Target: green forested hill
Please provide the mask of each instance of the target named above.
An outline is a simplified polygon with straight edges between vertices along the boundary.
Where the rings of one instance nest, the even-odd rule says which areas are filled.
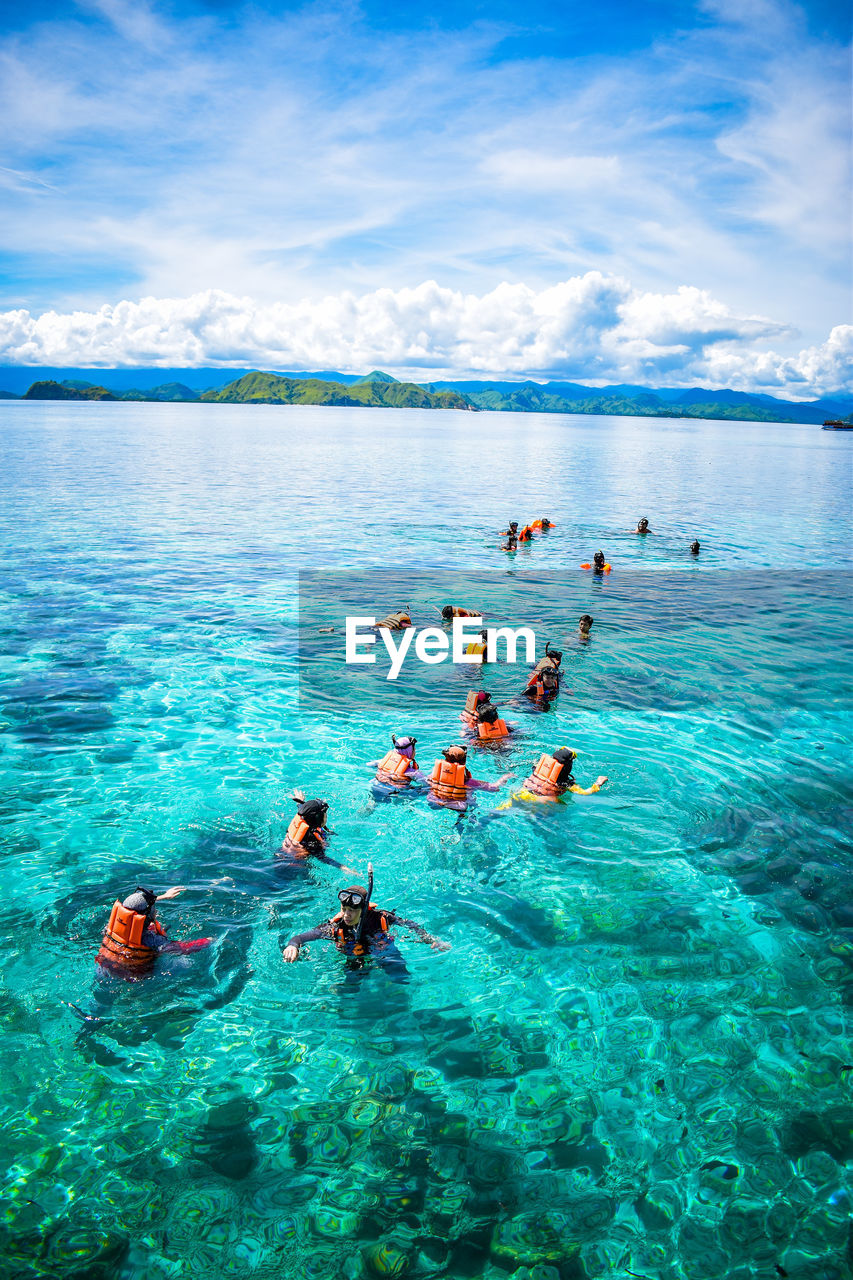
[[[23,398],[33,400],[114,400],[118,398],[105,388],[98,386],[86,386],[82,388],[65,385],[51,380],[33,382]]]
[[[468,409],[472,407],[465,397],[454,391],[429,392],[414,384],[394,381],[380,381],[373,376],[350,386],[313,379],[294,379],[263,372],[253,372],[218,390],[205,392],[200,398],[203,402],[338,405],[348,406]]]

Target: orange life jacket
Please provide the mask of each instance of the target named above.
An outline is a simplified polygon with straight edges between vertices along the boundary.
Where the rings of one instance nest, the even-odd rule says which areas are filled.
[[[606,563],[602,566],[600,571],[607,573],[611,572],[612,566],[610,563]],[[589,570],[597,567],[589,563],[583,563],[579,566],[583,569]]]
[[[147,915],[123,907],[120,901],[116,899],[96,959],[99,964],[114,965],[133,970],[139,970],[152,966],[158,950],[142,943],[142,935],[146,928]],[[153,932],[165,937],[165,932],[156,920],[149,920],[147,927]]]
[[[435,762],[430,777],[430,787],[432,792],[438,799],[455,802],[467,800],[467,788],[466,783],[469,775],[465,765],[448,762],[442,759]]]
[[[530,525],[525,525],[518,535],[518,540],[519,542],[531,540],[532,536],[532,529]]]
[[[418,768],[416,760],[407,758],[393,747],[382,759],[377,768],[376,779],[383,783],[400,786],[408,785],[409,779],[407,775],[409,770]]]
[[[466,648],[465,653],[471,655],[476,654],[485,655],[487,651],[487,643],[480,641],[469,643],[469,644]]]
[[[533,774],[528,776],[522,786],[539,795],[556,797],[564,793],[572,783],[570,778],[559,781],[561,773],[564,769],[563,765],[548,754],[542,754],[536,764]]]
[[[478,735],[480,739],[490,739],[503,738],[509,736],[510,730],[503,719],[499,718],[493,722],[478,722]]]
[[[465,708],[460,714],[461,721],[470,727],[476,727],[477,723],[477,710],[480,701],[478,691],[472,690],[467,694],[466,699]]]
[[[322,847],[325,847],[325,842],[319,829],[312,829],[303,818],[296,814],[290,823],[282,846],[283,850],[294,853],[301,857],[308,857],[309,850],[304,843],[309,834],[313,834],[317,839]]]
[[[536,519],[531,526],[533,529],[542,530],[548,528],[554,527],[554,522],[548,521],[546,525],[542,519]]]
[[[556,695],[559,691],[559,680],[556,686],[546,687],[541,678],[541,672],[534,671],[528,681],[526,688],[533,691],[535,697],[540,699],[547,696]]]
[[[340,912],[330,921],[334,926],[333,940],[338,948],[342,950],[346,950],[346,935],[342,923],[344,913]],[[379,914],[382,933],[388,933],[388,921],[383,909],[377,907],[371,902],[368,907],[362,910],[374,911]],[[362,956],[366,951],[364,944],[359,942],[353,946],[352,954]]]

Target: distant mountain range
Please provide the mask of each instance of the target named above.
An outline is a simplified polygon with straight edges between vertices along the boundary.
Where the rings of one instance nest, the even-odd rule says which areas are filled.
[[[767,395],[698,388],[649,388],[627,384],[595,388],[570,382],[498,381],[436,381],[421,385],[400,381],[378,370],[364,377],[335,371],[281,373],[216,369],[122,369],[118,370],[40,369],[0,366],[0,399],[42,399],[346,405],[351,406],[444,408],[523,412],[593,414],[818,423],[827,419],[846,420],[853,412],[853,396],[796,403]],[[32,384],[33,372],[64,377],[46,377]]]

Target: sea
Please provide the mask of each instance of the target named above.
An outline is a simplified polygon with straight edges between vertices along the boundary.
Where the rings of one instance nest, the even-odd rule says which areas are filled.
[[[840,1280],[851,1275],[853,900],[850,755],[852,438],[794,424],[323,407],[18,401],[0,404],[0,939],[1,1277],[10,1280],[114,1280],[431,1277],[495,1280],[776,1280]],[[416,628],[439,627],[445,603],[481,609],[487,624],[525,626],[563,654],[561,695],[544,709],[523,696],[530,662],[425,664],[410,652],[396,682],[383,664],[346,665],[344,619],[409,609]],[[465,815],[432,807],[418,785],[388,800],[370,786],[393,733],[414,735],[423,771],[466,734],[459,715],[469,690],[486,687],[515,731],[499,748],[469,744],[471,774],[489,784]],[[401,964],[353,963],[322,939],[283,964],[287,939],[335,915],[339,888],[364,881],[372,863],[375,902],[451,944],[434,951],[403,924],[392,929]],[[94,961],[112,904],[139,886],[184,889],[157,909],[170,938],[213,940],[190,955],[165,955],[146,980],[106,979]],[[600,792],[536,806],[517,795],[539,754],[573,748],[578,785],[608,777]],[[297,789],[329,803],[331,863],[281,856]],[[545,515],[555,527],[507,553],[499,531]],[[613,569],[599,576],[581,568],[600,547]],[[577,635],[580,614],[594,617],[588,642]]]

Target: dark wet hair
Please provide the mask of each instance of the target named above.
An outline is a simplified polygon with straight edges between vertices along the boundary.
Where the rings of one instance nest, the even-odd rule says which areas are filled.
[[[579,620],[579,624],[586,622],[591,626],[593,624],[594,620],[591,615],[587,614],[583,614]]]
[[[499,717],[498,709],[491,702],[487,702],[479,705],[477,713],[479,723],[494,723]]]
[[[467,756],[467,748],[463,745],[454,745],[442,751],[442,754],[447,762],[452,763],[465,763]],[[451,760],[451,754],[456,758]],[[458,758],[461,754],[462,759]]]
[[[449,605],[445,605],[441,610],[441,615],[444,620],[451,620],[453,617],[453,606]]]
[[[690,552],[697,555],[700,549],[700,544],[698,540],[696,540],[691,544],[690,548]]]
[[[310,829],[318,829],[324,825],[328,811],[328,803],[318,798],[314,798],[300,803],[297,811],[299,815],[308,825]]]
[[[638,527],[641,525],[648,525],[649,522],[648,517],[643,516],[638,521]]]
[[[605,558],[604,554],[602,550],[597,550],[594,554],[593,558],[595,563],[604,562]]]
[[[561,748],[553,752],[553,759],[561,764],[561,770],[557,780],[559,784],[567,783],[572,775],[573,764],[577,754],[569,748]]]
[[[140,914],[150,914],[153,910],[156,903],[157,897],[153,890],[139,886],[137,886],[135,891],[124,900],[122,904],[124,908]]]

